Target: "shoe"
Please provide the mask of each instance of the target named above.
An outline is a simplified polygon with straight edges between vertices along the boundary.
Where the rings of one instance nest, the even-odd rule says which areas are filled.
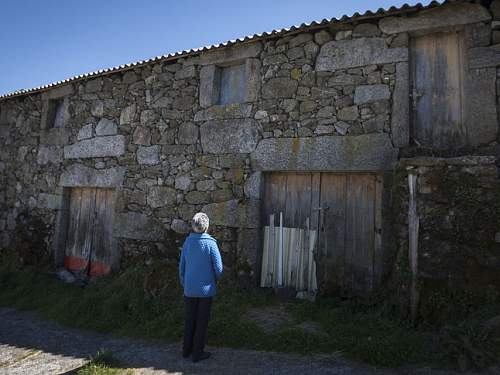
[[[208,359],[211,355],[211,353],[209,352],[202,352],[201,354],[195,357],[193,357],[193,363],[196,363],[203,360]]]

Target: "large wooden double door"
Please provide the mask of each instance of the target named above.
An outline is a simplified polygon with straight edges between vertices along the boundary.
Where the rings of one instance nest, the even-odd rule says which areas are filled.
[[[289,228],[305,228],[306,223],[317,233],[314,248],[314,253],[317,282],[320,291],[327,294],[362,295],[372,291],[379,281],[381,272],[382,176],[374,173],[297,173],[270,173],[266,175],[266,182],[264,206],[264,225],[269,226],[269,217],[274,214],[275,220],[274,226],[279,226],[278,217],[283,213],[283,226]]]
[[[86,274],[92,276],[98,276],[106,274],[116,265],[118,258],[112,232],[115,203],[114,190],[97,188],[72,188],[70,195],[69,221],[64,262],[66,268],[76,273]]]

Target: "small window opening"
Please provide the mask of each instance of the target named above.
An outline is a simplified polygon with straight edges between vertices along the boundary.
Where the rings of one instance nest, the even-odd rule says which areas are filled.
[[[245,101],[246,86],[245,71],[245,63],[240,65],[237,65],[220,68],[220,92],[218,104],[225,105],[235,103],[241,103]]]
[[[64,127],[67,118],[66,113],[67,113],[68,101],[61,98],[62,99],[54,99],[49,101],[48,114],[48,122],[53,128],[57,128]]]

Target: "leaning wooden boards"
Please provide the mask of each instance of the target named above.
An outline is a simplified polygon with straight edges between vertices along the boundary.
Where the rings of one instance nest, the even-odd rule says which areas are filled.
[[[317,287],[315,274],[316,270],[316,265],[314,259],[313,250],[315,245],[316,235],[316,231],[309,231],[299,228],[295,228],[264,226],[264,236],[263,259],[261,277],[261,287],[284,287],[294,289],[298,291],[306,291],[312,294],[316,293]],[[283,239],[283,243],[279,239],[281,235]]]

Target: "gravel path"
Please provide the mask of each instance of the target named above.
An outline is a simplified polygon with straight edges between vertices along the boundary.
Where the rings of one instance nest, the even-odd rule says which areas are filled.
[[[179,344],[165,344],[152,341],[141,341],[115,337],[63,327],[51,321],[42,320],[32,313],[8,309],[0,309],[0,374],[68,374],[87,363],[89,358],[101,350],[111,351],[115,358],[126,364],[127,368],[132,369],[134,374],[272,374],[303,375],[336,374],[377,375],[383,374],[442,375],[452,373],[425,369],[400,369],[391,371],[371,368],[348,362],[334,355],[326,355],[310,357],[303,357],[287,354],[217,348],[210,348],[214,354],[211,359],[195,364],[180,357]]]

